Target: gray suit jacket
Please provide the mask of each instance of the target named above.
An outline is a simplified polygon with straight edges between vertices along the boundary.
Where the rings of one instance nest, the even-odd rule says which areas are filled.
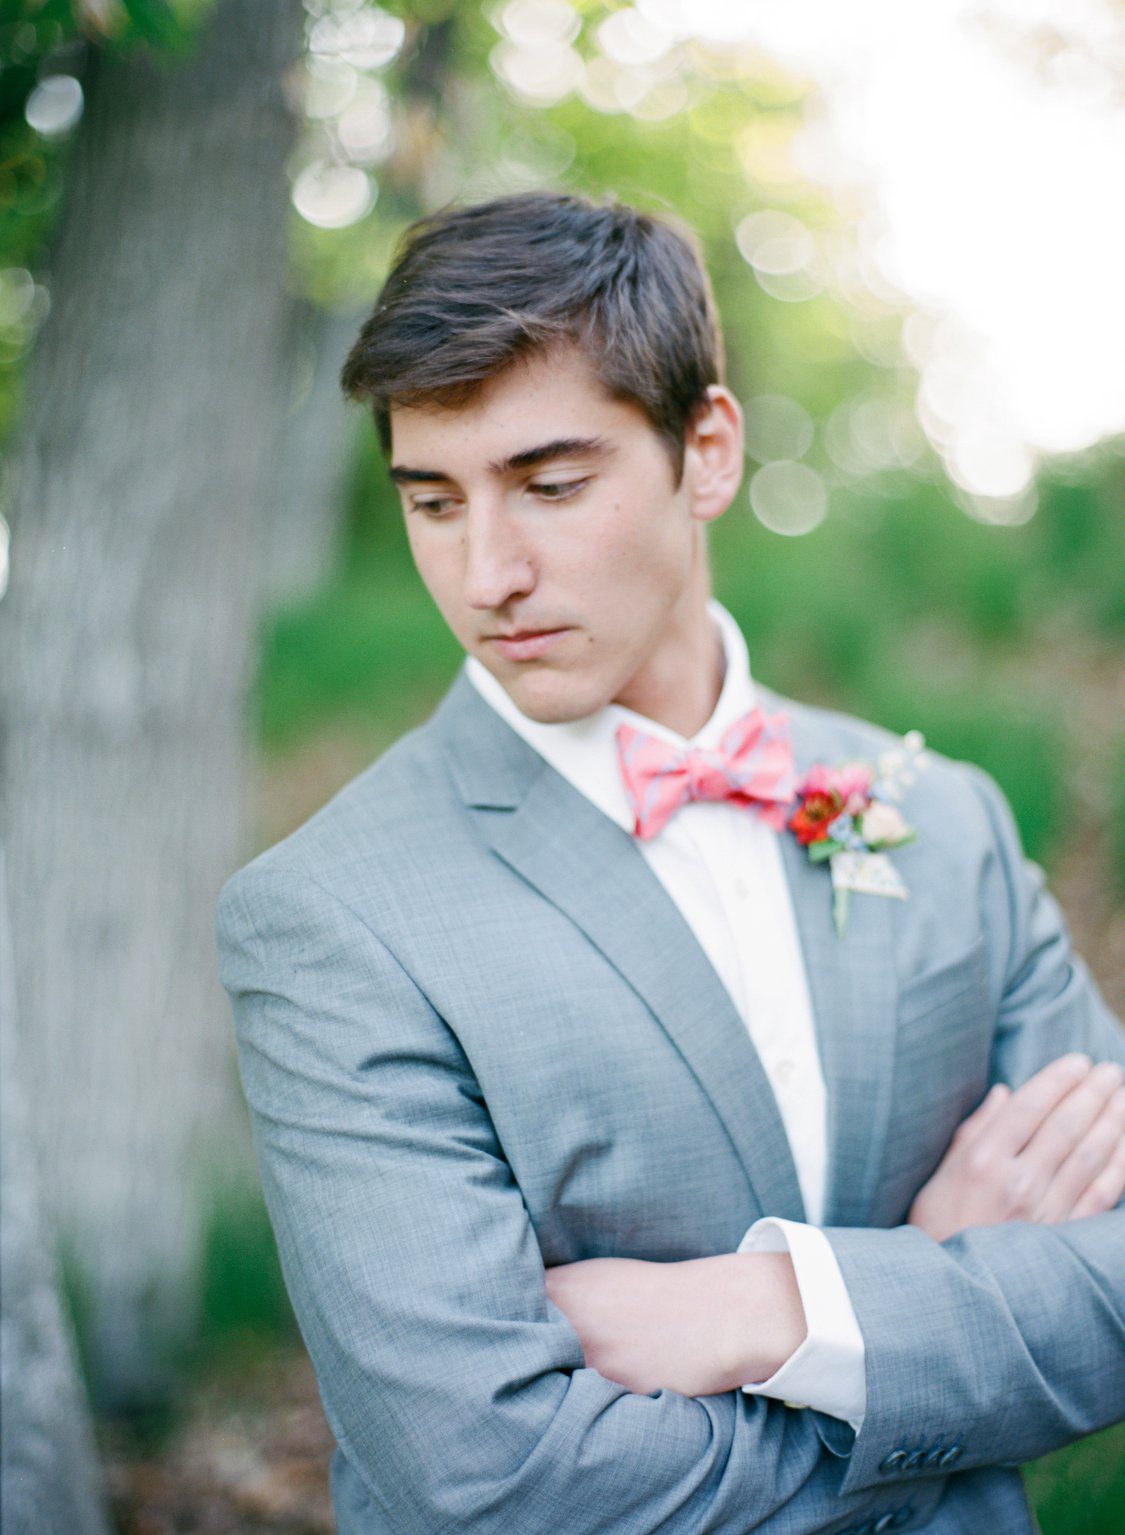
[[[1057,908],[1021,855],[1008,809],[988,778],[935,756],[903,806],[919,840],[895,854],[910,900],[854,896],[846,937],[833,933],[828,873],[783,833],[784,858],[807,966],[829,1101],[828,1226],[866,1342],[868,1411],[862,1429],[738,1391],[706,1398],[632,1394],[586,1367],[576,1333],[544,1294],[544,1266],[611,1254],[665,1262],[731,1251],[760,1214],[803,1218],[801,1195],[777,1108],[744,1024],[689,928],[633,843],[493,713],[462,674],[430,722],[401,741],[301,828],[228,882],[218,912],[221,977],[233,1001],[243,1078],[284,1271],[339,1447],[331,1470],[339,1528],[348,1535],[430,1535],[462,1528],[510,1535],[927,1530],[942,1534],[1032,1529],[1015,1465],[1125,1416],[1125,1212],[1055,1227],[1015,1224],[971,1231],[940,1245],[900,1222],[960,1122],[997,1078],[1014,1084],[1070,1048],[1125,1060],[1123,1036],[1070,947]],[[872,727],[765,695],[790,713],[798,766],[876,755],[891,739]]]

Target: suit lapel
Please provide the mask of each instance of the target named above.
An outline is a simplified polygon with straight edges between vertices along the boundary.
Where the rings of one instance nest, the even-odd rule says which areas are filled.
[[[762,1212],[803,1220],[803,1206],[788,1141],[767,1079],[734,1004],[685,920],[628,835],[553,770],[493,712],[462,675],[437,716],[449,737],[451,770],[467,803],[478,811],[483,832],[495,854],[574,923],[643,1000],[695,1076],[725,1128]]]
[[[782,855],[802,947],[828,1099],[828,1167],[824,1225],[863,1226],[875,1194],[892,1094],[897,1001],[894,931],[896,901],[883,897],[852,894],[846,934],[838,938],[832,920],[831,878],[827,865],[814,865],[791,832],[781,835]],[[788,710],[798,770],[802,775],[815,762],[837,762],[841,752],[832,750],[823,728],[782,698],[771,701]]]

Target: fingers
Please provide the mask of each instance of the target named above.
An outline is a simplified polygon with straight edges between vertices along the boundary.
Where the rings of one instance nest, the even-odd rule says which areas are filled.
[[[1101,1174],[1108,1170],[1110,1163],[1125,1146],[1125,1088],[1111,1084],[1101,1108],[1051,1179],[1031,1220],[1070,1220],[1077,1203]],[[1076,1088],[1070,1098],[1076,1098],[1080,1091]],[[1120,1189],[1110,1202],[1116,1204]],[[1090,1081],[1098,1074],[1091,1070]],[[1091,1098],[1091,1093],[1084,1093],[1085,1098]],[[1112,1081],[1108,1072],[1104,1079]]]
[[[1001,1107],[1011,1096],[1011,1089],[1002,1083],[995,1083],[977,1108],[957,1128],[952,1138],[952,1143],[967,1149],[979,1138],[998,1115]]]
[[[990,1121],[982,1141],[987,1137],[988,1151],[999,1157],[1014,1158],[1023,1150],[1058,1104],[1091,1073],[1092,1063],[1086,1055],[1071,1054],[1053,1061],[1014,1091]]]
[[[1109,1135],[1116,1134],[1116,1140],[1104,1165],[1074,1202],[1068,1214],[1062,1219],[1077,1219],[1105,1212],[1115,1207],[1125,1191],[1125,1088],[1120,1088],[1114,1095],[1101,1117],[1110,1121]]]
[[[1043,1198],[1049,1192],[1053,1205],[1067,1210],[1101,1168],[1113,1149],[1112,1121],[1093,1135],[1094,1129],[1123,1080],[1125,1074],[1115,1062],[1104,1062],[1091,1070],[1055,1107],[1042,1122],[1018,1158],[1024,1174],[1044,1188]],[[1078,1165],[1068,1171],[1056,1196],[1054,1183],[1064,1166],[1076,1156]],[[1033,1218],[1044,1218],[1033,1210]]]

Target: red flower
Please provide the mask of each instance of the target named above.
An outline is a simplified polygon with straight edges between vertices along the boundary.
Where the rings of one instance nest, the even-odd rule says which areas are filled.
[[[844,800],[837,790],[828,791],[814,790],[807,793],[788,823],[790,828],[795,833],[800,844],[804,846],[827,838],[829,825],[843,809]]]

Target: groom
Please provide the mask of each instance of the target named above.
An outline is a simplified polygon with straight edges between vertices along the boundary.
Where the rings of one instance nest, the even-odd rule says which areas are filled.
[[[743,465],[739,406],[725,387],[709,289],[691,243],[668,225],[626,207],[539,193],[440,215],[414,228],[344,368],[345,389],[372,404],[421,579],[469,658],[437,713],[223,890],[217,932],[269,1207],[288,1284],[337,1441],[332,1496],[344,1535],[747,1532],[1032,1531],[1016,1465],[1125,1416],[1125,1273],[1123,1037],[1080,964],[995,786],[975,768],[913,753],[875,727],[779,699],[751,679],[742,633],[710,595],[705,529],[735,497]],[[833,924],[834,888],[847,895],[847,924]],[[815,861],[835,838],[856,856]]]

